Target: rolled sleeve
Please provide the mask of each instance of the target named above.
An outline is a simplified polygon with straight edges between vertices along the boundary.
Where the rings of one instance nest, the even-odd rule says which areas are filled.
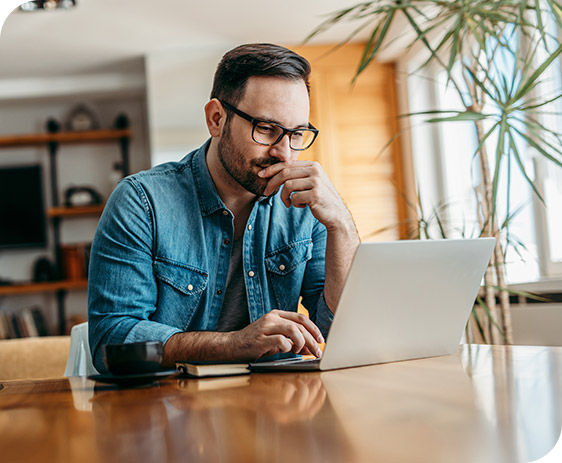
[[[136,323],[129,332],[124,342],[129,343],[146,341],[147,339],[154,340],[158,340],[165,344],[172,335],[182,332],[180,329],[156,322],[152,321],[141,321]]]
[[[327,305],[324,296],[323,291],[317,302],[315,322],[325,338],[327,338],[329,333],[330,328],[334,317],[334,315]]]

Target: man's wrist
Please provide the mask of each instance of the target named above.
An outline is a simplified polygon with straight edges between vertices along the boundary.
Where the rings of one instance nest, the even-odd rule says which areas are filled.
[[[177,333],[170,338],[164,347],[163,365],[171,366],[178,360],[211,361],[217,361],[224,360],[226,361],[235,360],[236,354],[238,350],[236,332],[215,332],[196,331],[190,332]]]
[[[219,343],[218,349],[223,353],[224,357],[231,361],[237,360],[237,355],[239,347],[238,342],[237,331],[228,332],[220,333],[222,336],[218,339]]]
[[[358,236],[356,225],[351,215],[347,209],[345,209],[345,212],[339,215],[338,214],[338,219],[329,224],[325,224],[326,228],[329,233],[336,233],[344,235],[353,236]]]

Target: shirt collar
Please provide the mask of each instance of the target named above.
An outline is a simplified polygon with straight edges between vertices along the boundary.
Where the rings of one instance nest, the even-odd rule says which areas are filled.
[[[203,216],[209,215],[218,210],[225,210],[227,209],[217,191],[214,183],[210,174],[206,160],[206,154],[209,147],[211,138],[195,152],[192,158],[192,169],[194,173],[194,179],[200,206]],[[263,196],[257,199],[257,203],[272,205],[273,196],[267,197]]]

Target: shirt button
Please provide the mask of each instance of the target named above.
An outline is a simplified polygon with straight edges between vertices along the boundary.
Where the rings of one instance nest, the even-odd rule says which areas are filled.
[[[248,274],[249,277],[254,277],[255,273],[253,271],[249,271]]]
[[[231,242],[230,241],[229,239],[225,239],[224,242],[225,245],[227,245]]]
[[[248,226],[248,230],[252,230],[252,226],[250,223]]]
[[[282,265],[278,265],[280,266],[278,267],[280,271],[284,271],[286,267],[284,266],[286,265],[280,264]]]
[[[193,290],[193,285],[191,284],[190,283],[187,287],[188,290],[191,291]]]
[[[217,290],[217,295],[221,295],[222,294],[222,290],[220,289]]]
[[[228,215],[228,211],[227,210],[223,210],[223,215],[227,216]]]

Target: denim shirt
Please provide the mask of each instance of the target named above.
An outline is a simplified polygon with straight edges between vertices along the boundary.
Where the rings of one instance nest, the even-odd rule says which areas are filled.
[[[159,340],[165,343],[174,334],[187,331],[212,331],[216,328],[223,302],[234,232],[233,216],[218,195],[206,163],[207,143],[178,162],[166,163],[128,177],[120,182],[110,197],[102,214],[91,249],[88,298],[89,314],[89,340],[95,367],[100,371],[106,371],[100,350],[103,344]],[[260,198],[255,202],[244,231],[242,257],[250,323],[273,309],[297,311],[300,296],[311,317],[326,338],[333,316],[323,297],[325,270],[326,228],[314,218],[309,208],[286,208],[277,192],[276,196]]]

